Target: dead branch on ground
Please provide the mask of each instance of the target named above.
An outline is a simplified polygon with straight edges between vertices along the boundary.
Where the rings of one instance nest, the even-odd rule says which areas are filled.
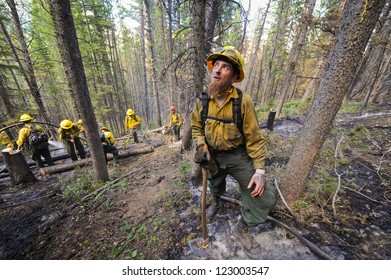
[[[341,187],[344,189],[346,189],[356,193],[374,202],[379,203],[380,203],[380,202],[367,196],[364,194],[363,194],[360,192],[348,187],[344,186]]]
[[[107,189],[117,182],[124,178],[132,175],[136,173],[146,167],[146,165],[145,165],[124,175],[116,179],[105,184],[101,187],[96,190],[95,190],[82,198],[81,201],[85,201],[90,197],[95,194],[98,193],[97,197],[104,193]]]
[[[278,179],[274,179],[274,183],[279,194],[284,205],[288,210],[292,216],[295,221],[297,221],[295,214],[293,212],[285,200],[283,196],[281,191],[280,190],[277,180]]]

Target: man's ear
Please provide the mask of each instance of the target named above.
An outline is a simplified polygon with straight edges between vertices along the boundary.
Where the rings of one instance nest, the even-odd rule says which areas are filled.
[[[235,71],[233,71],[232,80],[232,84],[235,83],[235,82],[239,76],[239,74]]]

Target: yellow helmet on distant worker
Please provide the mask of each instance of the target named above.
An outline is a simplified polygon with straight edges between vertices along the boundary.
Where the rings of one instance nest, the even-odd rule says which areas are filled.
[[[217,48],[212,54],[207,57],[207,65],[209,70],[212,71],[214,66],[213,66],[215,61],[219,58],[223,57],[229,60],[233,65],[236,69],[238,73],[238,77],[235,81],[235,82],[239,82],[243,80],[244,79],[243,60],[243,59],[240,53],[235,47],[231,46],[225,46],[223,47]]]
[[[64,120],[60,123],[60,127],[64,129],[70,129],[73,125],[72,121],[66,119]]]
[[[128,109],[126,113],[126,114],[130,116],[134,114],[134,111],[132,109]]]
[[[82,124],[83,123],[82,119],[79,119],[78,122],[78,124]]]
[[[106,127],[101,127],[100,130],[100,132],[105,131],[111,131]]]
[[[33,118],[28,114],[22,114],[20,118],[20,121],[23,122],[27,122],[33,120]]]

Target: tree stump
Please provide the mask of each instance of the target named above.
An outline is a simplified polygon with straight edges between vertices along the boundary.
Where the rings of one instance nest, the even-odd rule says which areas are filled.
[[[2,154],[12,183],[16,185],[22,183],[29,183],[36,182],[37,180],[28,165],[24,156],[20,150],[14,150],[10,148],[2,149]]]
[[[276,111],[270,111],[268,117],[266,127],[269,131],[273,131],[273,127],[276,114]]]

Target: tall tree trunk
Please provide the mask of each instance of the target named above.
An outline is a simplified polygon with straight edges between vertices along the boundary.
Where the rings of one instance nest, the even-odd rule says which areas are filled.
[[[205,74],[205,69],[204,65],[205,57],[205,22],[206,0],[200,0],[194,2],[192,13],[193,11],[194,25],[194,36],[193,40],[194,44],[194,62],[193,67],[194,87],[193,96],[190,96],[189,101],[187,105],[188,110],[186,110],[185,115],[185,120],[190,120],[191,112],[194,106],[195,99],[199,96],[203,89],[203,85]],[[182,149],[186,150],[190,150],[192,141],[190,121],[185,122],[184,133],[182,143]]]
[[[384,96],[383,101],[386,102],[390,102],[391,98],[391,90],[390,92],[391,84],[391,58],[390,55],[384,67],[385,71],[384,69],[383,73],[379,88],[372,101],[372,102],[376,103],[380,102],[380,99]]]
[[[168,68],[172,69],[169,66],[172,59],[172,51],[170,42],[171,40],[170,35],[167,35],[167,27],[165,16],[164,4],[162,0],[159,0],[158,4],[161,29],[161,35],[163,47],[163,59],[165,72]],[[170,73],[168,70],[164,75],[163,80],[166,86],[167,95],[166,98],[168,105],[174,105],[178,106],[179,105],[174,103],[174,95],[173,86]],[[168,111],[166,107],[162,112]],[[172,18],[170,14],[168,18]],[[163,116],[165,115],[163,112]]]
[[[154,47],[154,43],[152,31],[151,13],[150,15],[151,10],[149,2],[149,0],[144,0],[145,11],[146,19],[147,31],[147,35],[149,43],[149,48],[151,59],[152,82],[154,99],[155,103],[155,110],[157,123],[160,128],[162,124],[160,109],[159,95],[157,83],[156,64],[155,54]]]
[[[304,190],[305,183],[308,178],[321,148],[326,138],[335,116],[339,109],[348,88],[353,79],[356,69],[373,30],[377,20],[385,4],[385,0],[368,0],[368,2],[349,0],[345,6],[336,42],[332,51],[330,54],[327,67],[321,78],[318,94],[315,97],[302,130],[290,156],[285,172],[282,177],[281,186],[283,194],[289,205],[300,199]]]
[[[268,65],[266,74],[264,84],[262,95],[261,103],[265,103],[267,99],[268,92],[267,91],[269,84],[270,77],[272,72],[273,61],[275,56],[279,34],[280,27],[282,19],[282,15],[284,10],[286,0],[282,0],[280,6],[279,14],[275,32],[272,45],[272,49],[271,53],[270,58],[268,61]]]
[[[6,0],[9,7],[11,11],[12,16],[16,29],[16,34],[19,42],[21,46],[22,51],[26,65],[26,77],[27,77],[26,81],[29,87],[31,93],[37,105],[44,120],[47,122],[50,120],[43,102],[42,99],[35,76],[31,59],[20,21],[19,16],[16,9],[15,0]]]
[[[204,53],[206,54],[210,53],[211,50],[213,45],[213,41],[216,24],[219,18],[220,5],[222,4],[222,0],[210,0],[212,1],[207,1],[206,5],[207,5],[205,14],[206,18],[205,31],[205,39],[206,41]]]
[[[390,15],[391,3],[385,6],[380,19],[375,31],[372,35],[365,52],[364,56],[356,73],[354,79],[350,88],[346,96],[346,100],[351,100],[355,96],[360,94],[370,87],[372,85],[374,78],[374,74],[378,71],[378,67],[384,59],[385,51],[389,43],[391,31],[391,13]]]
[[[146,106],[143,106],[145,113],[145,117],[148,124],[150,121],[150,116],[149,109],[150,105],[149,100],[148,86],[147,71],[146,63],[147,59],[146,50],[146,45],[145,30],[146,32],[145,23],[145,16],[144,9],[143,0],[140,0],[140,4],[141,24],[140,29],[141,29],[140,33],[141,33],[142,55],[142,62],[143,77],[142,75],[143,82],[142,80],[143,89],[144,105]]]
[[[297,36],[296,35],[292,46],[290,58],[288,64],[286,68],[284,81],[283,86],[280,97],[277,107],[276,112],[276,118],[278,118],[282,110],[286,97],[291,86],[291,82],[302,48],[304,45],[309,24],[312,19],[312,14],[315,6],[316,0],[305,0],[300,20],[298,25]],[[309,7],[306,6],[309,4]]]
[[[310,81],[302,97],[302,102],[306,102],[307,99],[313,97],[319,85],[320,78],[319,80],[319,78],[324,69],[324,66],[326,59],[322,54],[318,60],[318,61],[315,73],[315,77]]]
[[[271,0],[269,0],[262,18],[260,21],[261,21],[260,27],[256,30],[256,40],[253,46],[252,47],[252,53],[249,60],[250,66],[248,67],[249,73],[247,74],[248,78],[247,83],[245,89],[245,91],[254,97],[255,95],[255,101],[258,102],[258,91],[254,91],[256,76],[257,78],[257,71],[258,67],[255,67],[258,61],[258,55],[261,45],[261,39],[263,35],[265,26],[266,20],[270,6]],[[255,73],[252,73],[254,69]],[[262,68],[262,65],[259,66]]]
[[[61,55],[68,79],[73,89],[75,100],[86,128],[86,139],[89,146],[94,168],[94,179],[105,181],[109,180],[109,176],[105,158],[98,132],[99,130],[95,117],[94,111],[90,97],[85,73],[78,42],[71,9],[69,0],[50,0],[50,10],[54,25]]]
[[[5,82],[5,77],[1,71],[0,72],[0,97],[3,103],[2,103],[4,106],[6,111],[5,112],[10,119],[16,116],[15,109],[10,100],[9,95],[8,89]]]

